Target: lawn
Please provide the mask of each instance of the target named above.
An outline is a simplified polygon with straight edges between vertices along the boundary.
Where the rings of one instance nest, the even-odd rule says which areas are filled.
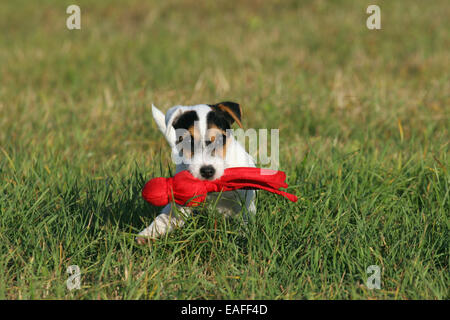
[[[0,7],[0,299],[449,299],[450,219],[449,176],[450,72],[450,7],[447,1],[207,1],[18,1],[1,1]],[[154,219],[159,209],[148,205],[139,194],[145,182],[153,176],[169,176],[174,170],[168,146],[151,118],[151,103],[164,111],[176,104],[215,103],[228,100],[242,104],[244,128],[280,129],[280,169],[287,172],[289,191],[300,197],[296,204],[262,191],[257,198],[257,217],[242,225],[242,214],[227,220],[207,205],[187,221],[186,226],[155,242],[140,247],[133,238]],[[73,3],[81,7],[81,30],[66,29],[67,7]],[[368,30],[366,7],[377,3],[381,9],[381,30]],[[370,289],[366,285],[370,264],[381,268],[381,289]],[[68,266],[80,266],[80,289],[67,290]]]

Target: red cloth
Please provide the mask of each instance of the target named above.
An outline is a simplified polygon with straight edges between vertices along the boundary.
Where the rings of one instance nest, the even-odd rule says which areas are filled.
[[[213,192],[230,191],[238,189],[262,189],[283,196],[291,201],[295,202],[299,199],[296,196],[278,189],[289,187],[285,182],[286,177],[285,172],[266,169],[247,167],[226,168],[221,178],[211,181],[198,179],[192,176],[190,172],[186,170],[180,172],[173,177],[169,178],[158,177],[147,182],[142,191],[143,198],[151,204],[157,206],[163,206],[169,203],[173,199],[177,204],[187,206],[197,206],[204,202],[208,192]]]

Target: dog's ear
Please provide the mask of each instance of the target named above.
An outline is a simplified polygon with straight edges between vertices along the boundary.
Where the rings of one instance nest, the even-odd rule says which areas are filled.
[[[181,106],[177,106],[170,108],[167,112],[165,116],[166,128],[165,136],[169,143],[172,147],[175,147],[176,137],[176,131],[173,125],[178,118],[186,111],[186,108]]]
[[[165,116],[159,109],[152,104],[152,115],[159,129],[162,133],[165,133],[166,129]]]
[[[173,148],[175,145],[176,136],[176,132],[172,125],[173,121],[183,112],[182,108],[178,106],[170,108],[165,115],[158,109],[152,104],[152,114],[155,121],[160,131],[161,131],[171,147]]]
[[[222,102],[217,104],[211,105],[209,105],[214,111],[222,113],[227,121],[229,122],[230,126],[235,122],[239,125],[240,128],[243,128],[241,121],[242,115],[242,109],[240,105],[236,103],[232,102]]]

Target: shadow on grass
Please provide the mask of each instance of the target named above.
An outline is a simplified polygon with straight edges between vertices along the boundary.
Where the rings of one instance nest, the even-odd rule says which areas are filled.
[[[152,206],[142,198],[141,193],[143,187],[146,181],[140,172],[135,171],[133,175],[119,181],[120,178],[108,178],[100,180],[90,179],[81,186],[75,182],[74,184],[68,187],[68,190],[59,193],[64,203],[67,203],[68,211],[71,217],[79,221],[81,220],[81,225],[87,229],[88,236],[96,239],[98,231],[111,230],[116,229],[120,232],[127,233],[132,237],[147,226],[156,216],[160,212],[161,208]]]

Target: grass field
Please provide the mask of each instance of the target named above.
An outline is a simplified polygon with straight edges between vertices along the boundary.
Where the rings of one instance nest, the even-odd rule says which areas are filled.
[[[450,14],[449,1],[207,1],[59,1],[18,1],[0,1],[0,299],[449,299],[449,201]],[[245,227],[240,217],[225,219],[208,206],[188,221],[185,227],[148,246],[137,246],[133,237],[151,222],[159,210],[144,202],[139,193],[144,183],[153,176],[169,176],[174,169],[167,144],[151,119],[151,102],[163,110],[177,104],[215,103],[228,100],[242,104],[244,128],[280,128],[280,169],[288,173],[289,190],[301,198],[295,205],[271,194],[259,192],[257,217]],[[81,6],[81,30],[66,29],[66,7],[72,3]],[[380,5],[382,30],[366,29],[366,7],[371,4]],[[67,267],[75,264],[81,268],[81,289],[69,291],[66,286]],[[381,290],[368,290],[366,268],[372,264],[381,267]]]

